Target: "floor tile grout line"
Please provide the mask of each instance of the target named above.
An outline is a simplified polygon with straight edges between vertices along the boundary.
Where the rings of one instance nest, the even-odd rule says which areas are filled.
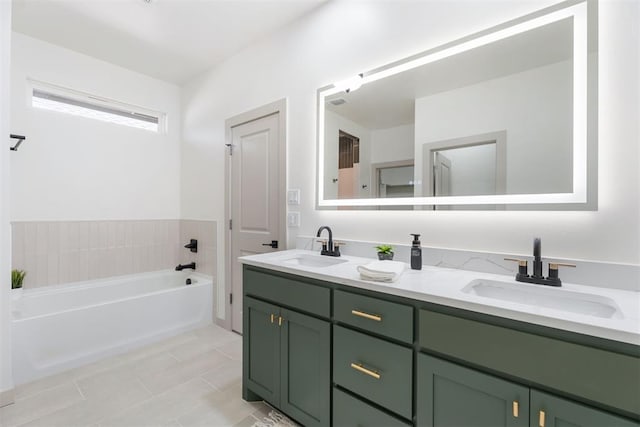
[[[15,402],[23,401],[41,394],[64,385],[66,385],[74,382],[74,379],[70,379],[68,380],[54,385],[48,386],[42,389],[22,396],[15,396]],[[40,380],[35,380],[34,382],[40,381],[46,379],[46,377]],[[31,383],[26,383],[23,385],[30,384]]]
[[[73,383],[76,387],[79,393],[82,398],[82,399],[86,401],[87,399],[83,392],[82,391],[77,381],[75,380],[74,379]]]
[[[200,377],[200,375],[197,375],[190,378],[185,381],[175,384],[159,393],[154,393],[150,390],[143,384],[143,385],[147,391],[148,389],[154,398],[162,395],[176,388],[184,385],[191,381],[198,379],[203,381],[204,382],[208,385],[210,385],[207,381]],[[214,388],[214,391],[218,390]]]
[[[100,425],[101,426],[104,421],[110,418],[116,418],[121,414],[127,411],[140,406],[149,402],[155,399],[155,395],[152,395],[147,398],[140,401],[132,405],[120,409],[109,415],[105,416],[104,416],[98,420],[96,424]]]
[[[148,392],[151,397],[154,397],[155,395],[144,383],[139,377],[136,377],[136,380],[146,392]]]
[[[221,354],[231,360],[239,360],[237,359],[236,359],[230,355],[226,353],[225,353],[217,348],[214,350],[218,352]]]
[[[206,374],[202,374],[199,378],[216,391],[222,391],[221,389],[216,386],[212,384],[203,377],[204,376],[201,376]],[[210,372],[212,371],[207,371]]]

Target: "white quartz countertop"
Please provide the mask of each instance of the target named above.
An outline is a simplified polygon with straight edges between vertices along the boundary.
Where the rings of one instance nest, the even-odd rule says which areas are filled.
[[[398,281],[391,283],[374,282],[361,279],[356,266],[371,263],[372,259],[349,256],[340,257],[344,262],[334,265],[316,267],[291,263],[292,259],[302,256],[320,256],[317,252],[296,249],[241,257],[239,261],[245,264],[359,288],[448,306],[530,323],[632,344],[640,345],[640,292],[629,291],[565,283],[559,288],[516,282],[513,276],[493,274],[429,266],[423,266],[422,270],[410,270],[409,265]],[[544,293],[548,296],[557,293],[559,300],[568,300],[577,295],[583,298],[605,301],[618,308],[617,315],[611,318],[579,313],[568,310],[537,305],[534,301],[517,302],[477,295],[473,292],[467,292],[470,282],[476,280],[504,282],[506,287],[515,286],[521,289]]]

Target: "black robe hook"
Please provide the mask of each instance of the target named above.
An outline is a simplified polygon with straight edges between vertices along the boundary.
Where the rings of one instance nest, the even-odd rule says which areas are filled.
[[[10,148],[11,151],[17,151],[17,150],[20,145],[26,138],[26,136],[14,134],[10,134],[10,138],[18,140],[18,141],[15,146],[11,147]]]

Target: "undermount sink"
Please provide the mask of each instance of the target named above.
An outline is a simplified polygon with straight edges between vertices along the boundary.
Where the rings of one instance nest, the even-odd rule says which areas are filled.
[[[624,317],[617,305],[612,299],[602,296],[537,285],[523,284],[481,279],[477,279],[470,282],[461,292],[498,300],[547,308],[584,315],[605,318],[619,319]]]
[[[319,255],[302,254],[283,260],[283,264],[299,266],[320,268],[327,267],[347,262],[347,260],[338,258]]]

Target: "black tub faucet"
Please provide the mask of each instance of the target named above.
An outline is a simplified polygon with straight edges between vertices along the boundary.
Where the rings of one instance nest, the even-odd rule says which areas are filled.
[[[320,237],[323,230],[327,229],[328,233],[328,240],[323,240],[325,239],[317,240],[322,244],[321,255],[332,256],[337,257],[341,256],[339,248],[339,244],[334,246],[332,230],[327,226],[322,226],[318,229],[316,237]]]
[[[196,264],[195,262],[191,262],[191,263],[183,265],[182,264],[178,264],[175,268],[176,271],[181,271],[184,269],[191,269],[195,270],[196,268]]]

